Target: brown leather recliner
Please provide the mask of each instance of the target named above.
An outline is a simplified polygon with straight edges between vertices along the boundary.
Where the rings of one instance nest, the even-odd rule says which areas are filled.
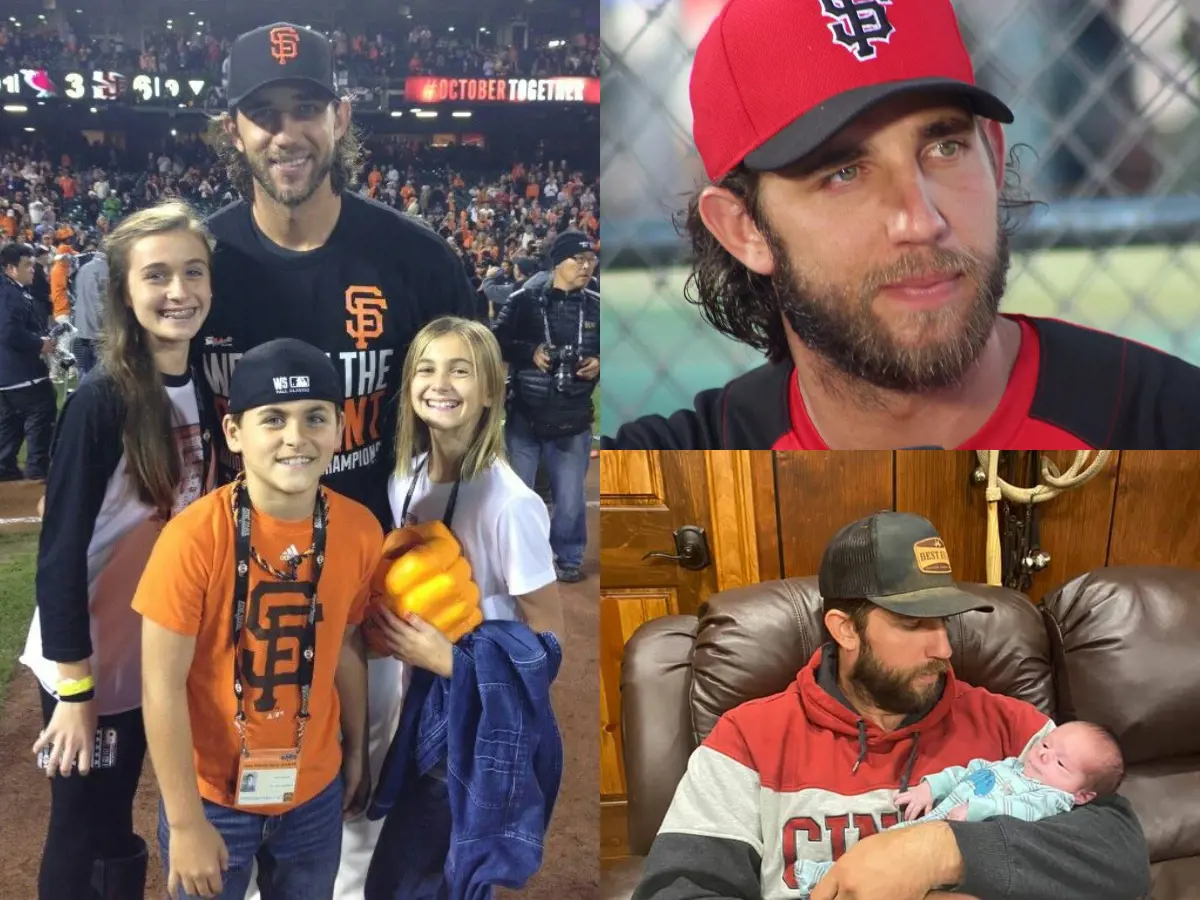
[[[1007,589],[965,584],[963,588],[990,598],[994,613],[969,612],[948,621],[953,667],[960,680],[1030,702],[1060,723],[1076,717],[1107,724],[1120,738],[1128,771],[1121,792],[1135,808],[1147,837],[1152,865],[1152,900],[1200,900],[1200,571],[1161,567],[1102,568],[1078,577],[1046,598],[1040,610],[1022,594]],[[629,897],[639,880],[641,867],[693,751],[722,713],[745,701],[783,691],[822,641],[821,604],[815,577],[775,581],[713,594],[698,616],[668,616],[644,624],[627,643],[622,669],[622,728],[627,782],[630,858],[604,871],[601,896],[617,900]]]

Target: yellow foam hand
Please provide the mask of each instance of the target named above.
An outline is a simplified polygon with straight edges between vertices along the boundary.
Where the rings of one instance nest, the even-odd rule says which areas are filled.
[[[373,578],[372,585],[379,601],[399,617],[411,613],[432,624],[453,643],[474,629],[482,620],[479,589],[472,579],[471,569],[455,537],[441,521],[435,521],[394,530],[386,537],[382,558]]]

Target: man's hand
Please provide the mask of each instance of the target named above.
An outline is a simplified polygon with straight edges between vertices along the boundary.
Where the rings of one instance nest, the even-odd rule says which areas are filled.
[[[904,807],[904,820],[910,822],[926,814],[933,806],[932,788],[927,781],[921,781],[919,784],[907,791],[898,794],[895,799],[895,803],[898,808]]]
[[[368,751],[365,745],[360,749],[344,746],[342,768],[344,779],[343,817],[344,821],[359,817],[366,809],[371,795],[371,780]]]
[[[813,890],[810,900],[923,900],[935,886],[956,883],[962,878],[962,861],[952,832],[942,821],[881,832],[860,840],[837,861],[829,872]]]
[[[533,361],[534,365],[540,370],[544,372],[548,371],[550,367],[550,360],[545,345],[540,345],[534,350]]]
[[[594,380],[599,376],[600,368],[600,359],[593,357],[586,357],[582,360],[582,364],[576,371],[576,376],[584,380]]]
[[[42,342],[41,355],[47,355],[53,352],[56,346],[56,341],[51,338],[44,338]]]
[[[171,827],[168,846],[169,864],[170,868],[167,887],[169,896],[174,900],[178,897],[179,887],[188,895],[208,898],[219,896],[222,890],[222,874],[228,867],[228,851],[221,835],[209,821],[203,820],[192,825]]]

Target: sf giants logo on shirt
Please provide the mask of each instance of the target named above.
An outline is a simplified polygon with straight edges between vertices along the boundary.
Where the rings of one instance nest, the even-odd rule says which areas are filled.
[[[300,646],[309,612],[309,598],[315,586],[307,582],[260,582],[252,589],[245,628],[257,641],[252,643],[243,637],[241,665],[246,686],[260,691],[252,708],[261,713],[268,713],[278,708],[277,689],[299,685]],[[317,603],[316,623],[323,622],[323,606]]]
[[[358,350],[366,350],[370,341],[380,338],[383,334],[383,319],[382,310],[387,310],[387,301],[378,287],[352,286],[347,289],[345,296],[346,308],[349,315],[346,324],[347,334],[353,339]]]
[[[290,61],[297,58],[298,54],[299,35],[294,27],[278,27],[272,29],[269,34],[271,46],[271,55],[281,65],[285,65]]]
[[[888,17],[886,6],[890,6],[893,0],[817,0],[821,5],[823,15],[836,21],[828,26],[836,42],[843,45],[861,62],[876,58],[877,54],[876,42],[889,43],[891,35],[895,30]]]
[[[896,825],[901,820],[898,812],[883,812],[877,816],[870,813],[860,813],[794,817],[786,821],[782,827],[783,879],[790,890],[798,890],[795,870],[798,857],[813,859],[813,853],[800,854],[800,841],[830,847],[830,859],[835,862],[847,851],[847,829],[856,829],[859,840]]]

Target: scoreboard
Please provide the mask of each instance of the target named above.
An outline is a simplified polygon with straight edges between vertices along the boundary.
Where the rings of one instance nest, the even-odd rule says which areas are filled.
[[[130,78],[118,72],[97,70],[52,73],[44,69],[21,69],[0,73],[0,100],[35,100],[56,99],[85,102],[122,102],[136,104],[154,103],[158,105],[169,103],[197,106],[202,105],[214,79],[192,75],[138,74]]]

